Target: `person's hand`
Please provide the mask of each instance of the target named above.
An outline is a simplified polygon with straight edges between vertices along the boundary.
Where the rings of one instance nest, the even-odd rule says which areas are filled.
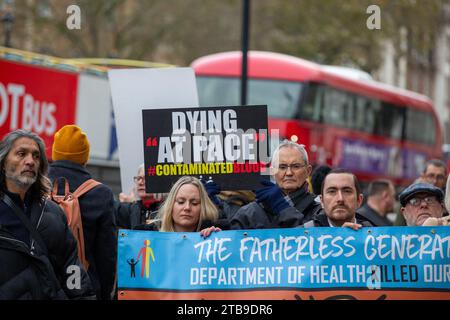
[[[438,219],[440,220],[439,222],[440,224],[438,225],[443,226],[450,226],[450,216],[446,216]]]
[[[284,195],[280,188],[275,184],[270,181],[266,180],[262,180],[261,182],[265,187],[255,190],[256,198],[256,202],[263,203],[270,206],[274,213],[279,214],[283,210],[290,206],[284,197]]]
[[[341,226],[344,227],[350,228],[356,231],[360,229],[362,226],[363,225],[356,223],[346,222]]]
[[[221,191],[219,186],[212,180],[208,180],[207,182],[203,179],[201,179],[202,184],[203,184],[208,195],[212,202],[216,205],[220,205],[220,201],[218,197],[217,196],[220,192]]]
[[[204,238],[210,237],[211,233],[221,231],[221,229],[217,227],[213,226],[211,226],[211,227],[203,229],[200,231],[200,235]]]
[[[119,201],[122,202],[133,202],[135,199],[135,195],[133,191],[131,191],[129,195],[126,194],[122,192],[119,195]]]
[[[423,224],[421,225],[424,226],[450,226],[450,216],[446,216],[446,217],[437,218],[433,217],[427,218]]]
[[[437,218],[433,217],[430,217],[426,219],[422,225],[423,226],[438,226],[439,224],[439,222]]]

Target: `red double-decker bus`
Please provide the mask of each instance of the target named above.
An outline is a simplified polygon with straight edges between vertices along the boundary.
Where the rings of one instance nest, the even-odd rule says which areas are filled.
[[[442,137],[440,124],[430,99],[426,96],[377,82],[367,78],[344,75],[328,67],[298,58],[282,54],[266,52],[250,51],[248,57],[248,90],[247,104],[252,105],[268,105],[269,129],[278,129],[281,139],[287,138],[305,145],[312,165],[325,164],[352,170],[364,183],[376,178],[388,178],[398,185],[407,185],[420,175],[425,163],[429,158],[442,158]],[[196,74],[200,106],[240,105],[240,89],[241,52],[225,52],[202,57],[195,60],[191,64]]]

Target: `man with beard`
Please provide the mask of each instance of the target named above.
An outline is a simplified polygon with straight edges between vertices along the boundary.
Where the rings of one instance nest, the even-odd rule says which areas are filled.
[[[48,164],[45,154],[45,147],[43,142],[36,134],[23,130],[17,130],[6,135],[0,144],[0,264],[1,268],[0,277],[0,300],[25,299],[65,299],[94,298],[89,278],[77,256],[77,243],[68,227],[66,218],[62,209],[48,198],[50,183],[46,175]]]
[[[372,226],[372,224],[356,212],[363,202],[363,195],[356,176],[352,173],[343,169],[338,168],[330,171],[326,176],[323,182],[322,188],[322,192],[320,197],[323,209],[313,220],[308,222],[303,225],[305,227],[349,227],[356,230],[364,226]]]
[[[441,188],[435,186],[427,183],[417,183],[409,186],[399,195],[400,202],[402,206],[400,210],[404,217],[408,226],[417,226],[448,225],[449,223],[448,217],[443,217],[444,210],[444,206],[443,202],[444,194]]]

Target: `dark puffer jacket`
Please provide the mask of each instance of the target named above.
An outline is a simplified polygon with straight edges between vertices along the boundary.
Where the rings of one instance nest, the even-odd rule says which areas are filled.
[[[146,224],[147,219],[148,220],[156,219],[157,211],[161,203],[162,202],[156,202],[152,203],[148,208],[144,206],[141,200],[130,203],[115,201],[115,215],[116,223],[118,228],[130,229],[134,229],[139,226]]]
[[[88,273],[93,283],[93,285],[99,299],[107,300],[111,299],[111,293],[113,289],[115,277],[115,268],[117,252],[116,239],[116,230],[114,212],[114,197],[112,191],[108,186],[102,184],[97,186],[79,198],[79,202],[82,220],[85,244],[86,257],[89,263]],[[49,170],[49,177],[52,182],[57,178],[64,177],[69,181],[70,191],[73,192],[83,183],[92,177],[84,167],[69,161],[61,160],[51,163]],[[62,179],[59,183],[60,190],[58,194],[63,194]]]
[[[270,205],[262,203],[252,202],[244,206],[238,210],[231,220],[231,229],[257,229],[280,228],[289,228],[296,227],[312,219],[321,210],[321,205],[314,201],[314,196],[308,192],[304,186],[284,198],[291,204],[291,206],[283,210],[278,214],[273,213],[270,209]]]
[[[220,202],[218,206],[219,212],[220,217],[226,219],[231,220],[239,209],[255,200],[255,196],[253,192],[246,190],[235,190],[231,191],[222,191],[218,196]]]
[[[72,299],[95,298],[89,277],[78,259],[76,241],[68,227],[66,218],[62,210],[50,200],[42,200],[41,202],[33,201],[30,220],[31,224],[35,226],[45,245],[41,246],[40,242],[32,240],[31,246],[20,240],[5,226],[0,226],[0,300],[47,299]],[[0,214],[5,215],[14,215],[13,211],[1,199],[0,204]],[[14,203],[18,200],[13,198]]]

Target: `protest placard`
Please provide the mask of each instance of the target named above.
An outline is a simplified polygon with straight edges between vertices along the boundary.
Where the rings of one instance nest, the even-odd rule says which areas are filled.
[[[261,173],[267,173],[267,164],[269,160],[269,143],[267,125],[267,106],[229,106],[224,107],[190,108],[148,110],[142,110],[144,142],[144,151],[147,192],[168,192],[175,181],[182,176],[188,175],[216,182],[222,190],[254,189],[259,186],[261,179],[268,179],[267,175],[261,177]]]
[[[198,106],[197,91],[194,72],[191,68],[156,68],[152,69],[117,69],[107,71],[110,85],[116,125],[120,163],[121,184],[123,192],[128,193],[133,189],[133,178],[136,174],[138,166],[145,162],[142,147],[142,110],[153,108],[174,108],[189,105],[193,107]]]

